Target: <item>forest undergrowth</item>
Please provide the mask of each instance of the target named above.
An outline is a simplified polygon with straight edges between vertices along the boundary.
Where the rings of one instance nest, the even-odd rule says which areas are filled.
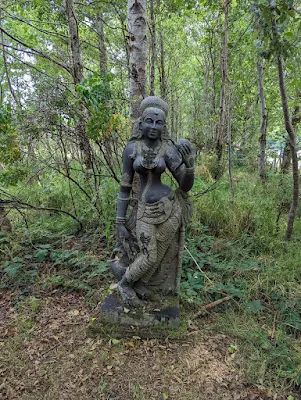
[[[186,233],[186,248],[184,254],[181,290],[181,299],[190,331],[196,326],[207,335],[224,334],[231,338],[228,350],[233,370],[242,371],[247,383],[271,388],[281,395],[276,398],[297,399],[296,394],[286,397],[280,397],[288,390],[300,392],[301,378],[301,245],[301,209],[296,219],[294,241],[284,244],[283,239],[288,209],[286,197],[290,183],[273,172],[264,186],[253,173],[243,169],[237,169],[234,175],[235,193],[232,197],[227,177],[221,178],[207,194],[202,193],[214,183],[204,169],[199,168],[191,197],[194,204],[194,215]],[[107,262],[114,244],[115,201],[118,185],[110,179],[104,179],[97,197],[98,211],[87,199],[80,189],[75,188],[71,199],[69,183],[56,174],[50,172],[25,186],[23,182],[9,188],[10,192],[25,202],[45,207],[72,210],[85,227],[80,233],[77,222],[66,215],[32,210],[19,212],[12,210],[8,215],[15,227],[12,233],[0,233],[1,266],[0,273],[0,289],[10,293],[10,300],[14,310],[27,310],[25,314],[20,311],[20,319],[17,325],[20,332],[30,333],[34,328],[32,315],[36,313],[46,293],[58,292],[64,295],[78,293],[84,297],[86,306],[92,312],[110,289],[114,281],[107,269]],[[199,312],[202,306],[227,297],[229,299],[210,311]]]

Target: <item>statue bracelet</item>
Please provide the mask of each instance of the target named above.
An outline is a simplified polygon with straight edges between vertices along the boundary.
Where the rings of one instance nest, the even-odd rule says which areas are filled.
[[[186,167],[186,171],[185,171],[187,175],[191,175],[194,174],[194,167]]]
[[[126,220],[125,217],[118,217],[117,215],[116,220],[116,224],[124,224]]]

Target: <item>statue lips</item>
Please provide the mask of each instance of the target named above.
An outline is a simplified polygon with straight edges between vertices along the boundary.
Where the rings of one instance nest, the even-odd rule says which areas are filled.
[[[151,129],[149,132],[149,138],[156,139],[157,139],[159,135],[158,134],[158,133],[156,129]]]

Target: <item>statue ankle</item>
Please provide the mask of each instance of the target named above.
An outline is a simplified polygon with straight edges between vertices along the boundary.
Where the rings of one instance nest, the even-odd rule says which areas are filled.
[[[118,284],[118,286],[125,287],[129,287],[130,289],[133,285],[133,283],[132,283],[126,278],[125,274],[124,274]]]

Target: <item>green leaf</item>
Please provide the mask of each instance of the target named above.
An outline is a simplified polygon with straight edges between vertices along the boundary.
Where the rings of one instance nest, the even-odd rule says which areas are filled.
[[[40,249],[36,251],[33,255],[33,256],[38,262],[42,262],[48,257],[49,251],[48,249]]]
[[[23,264],[19,263],[9,263],[9,265],[5,268],[4,269],[7,274],[10,278],[15,278],[19,273],[24,266]]]
[[[33,258],[33,254],[26,254],[24,257],[24,258],[29,260]]]
[[[51,244],[39,244],[38,247],[42,249],[47,249],[51,248]]]
[[[11,260],[17,263],[21,263],[25,260],[23,258],[19,257],[15,257]]]
[[[253,301],[248,304],[248,308],[252,313],[256,313],[263,310],[264,308],[261,303],[259,299]]]

